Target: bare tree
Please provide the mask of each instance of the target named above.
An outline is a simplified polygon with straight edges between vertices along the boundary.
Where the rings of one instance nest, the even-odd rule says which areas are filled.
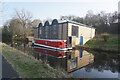
[[[41,23],[41,20],[37,19],[36,19],[32,21],[32,27],[38,27],[39,23]]]
[[[24,35],[24,27],[20,24],[20,20],[18,19],[11,19],[8,26],[9,28],[8,27],[9,32],[13,35],[11,36],[20,35]]]
[[[70,16],[61,16],[60,19],[63,20],[71,20],[75,19],[76,16],[72,15],[68,15]]]
[[[30,12],[24,10],[24,9],[20,11],[16,10],[15,11],[16,14],[14,18],[19,19],[20,22],[18,22],[22,25],[20,26],[24,28],[24,32],[22,33],[24,33],[24,37],[25,37],[29,35],[31,30],[30,31],[31,27],[30,29],[31,25],[32,14]],[[17,25],[16,24],[16,26],[17,26]]]
[[[22,26],[24,27],[28,27],[27,24],[30,23],[32,16],[32,14],[30,12],[26,11],[24,9],[20,11],[16,10],[15,9],[16,14],[15,17],[19,19]]]

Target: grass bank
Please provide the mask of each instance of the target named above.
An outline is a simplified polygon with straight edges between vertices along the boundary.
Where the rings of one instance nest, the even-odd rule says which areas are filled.
[[[107,42],[105,42],[102,38],[98,37],[100,38],[95,38],[90,40],[82,46],[76,46],[80,48],[85,47],[96,50],[102,51],[106,51],[110,52],[108,51],[113,52],[120,52],[119,48],[118,50],[118,46],[120,43],[120,38],[118,38],[118,35],[117,35],[113,34],[115,35],[110,35],[110,36]]]
[[[35,60],[32,56],[24,55],[26,54],[13,48],[9,46],[4,43],[0,43],[0,46],[2,46],[2,53],[3,55],[7,60],[11,65],[12,63],[13,68],[17,71],[22,78],[71,78],[71,75],[70,75],[64,71],[60,70],[53,69],[53,68],[46,64],[43,64],[42,62]]]

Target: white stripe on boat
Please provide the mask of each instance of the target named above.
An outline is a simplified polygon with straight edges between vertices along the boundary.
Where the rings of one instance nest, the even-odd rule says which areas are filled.
[[[50,48],[58,50],[63,50],[64,51],[70,49],[68,48],[59,48],[48,46],[40,44],[38,44],[34,43],[34,45],[40,46],[48,48]]]

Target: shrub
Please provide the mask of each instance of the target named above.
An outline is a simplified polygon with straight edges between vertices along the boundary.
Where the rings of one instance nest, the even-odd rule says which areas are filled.
[[[101,36],[102,40],[103,39],[106,43],[109,38],[110,36],[110,34],[106,33],[102,33]]]

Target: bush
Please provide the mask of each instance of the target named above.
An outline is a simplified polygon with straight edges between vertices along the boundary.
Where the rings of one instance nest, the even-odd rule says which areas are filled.
[[[102,33],[101,36],[102,40],[103,39],[106,43],[109,38],[110,36],[110,34],[106,33]]]

